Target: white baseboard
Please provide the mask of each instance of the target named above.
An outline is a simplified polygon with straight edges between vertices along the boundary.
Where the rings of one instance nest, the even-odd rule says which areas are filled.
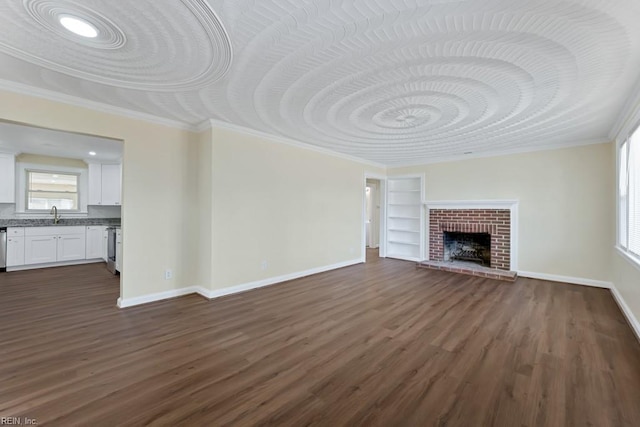
[[[537,279],[558,282],[587,286],[609,289],[613,288],[613,284],[610,282],[590,279],[548,274],[523,271],[518,271],[518,275],[522,277],[532,278]]]
[[[13,272],[18,271],[38,269],[56,267],[78,265],[82,265],[96,263],[105,263],[104,259],[92,259],[90,260],[80,260],[68,261],[52,263],[48,263],[28,265],[24,265],[9,267],[7,267],[7,272]]]
[[[176,289],[142,296],[124,299],[120,297],[117,301],[118,308],[124,308],[172,298],[190,294],[197,293],[198,289],[195,287],[186,287],[184,288]]]
[[[274,277],[234,286],[221,289],[210,290],[200,287],[198,293],[209,299],[217,298],[223,296],[238,293],[271,285],[332,270],[362,263],[363,259],[360,258],[348,261],[302,271]]]
[[[633,331],[637,339],[640,341],[640,323],[631,310],[615,286],[614,284],[610,290],[615,300]]]
[[[126,299],[119,298],[117,304],[119,308],[124,308],[190,294],[197,293],[208,299],[212,299],[223,296],[237,293],[259,288],[307,276],[362,263],[362,259],[357,259],[289,274],[270,278],[221,289],[212,290],[199,286],[188,287]]]

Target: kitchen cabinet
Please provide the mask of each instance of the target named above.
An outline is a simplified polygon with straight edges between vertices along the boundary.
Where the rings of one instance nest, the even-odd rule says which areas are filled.
[[[102,165],[98,163],[88,163],[88,205],[102,205]]]
[[[52,263],[57,261],[57,236],[25,236],[25,265],[37,264]]]
[[[116,269],[118,272],[122,272],[122,235],[121,230],[119,227],[116,231]]]
[[[104,164],[102,166],[102,205],[121,205],[121,164],[110,165]]]
[[[102,257],[104,261],[104,262],[108,262],[108,237],[109,239],[108,227],[103,227],[103,231],[102,232],[103,236],[102,249]]]
[[[4,154],[0,153],[0,203],[15,203],[15,156],[11,154]]]
[[[52,263],[64,261],[84,260],[86,256],[86,228],[81,226],[62,227],[58,227],[35,227],[25,229],[25,247],[24,264],[27,265]]]
[[[9,227],[7,230],[7,267],[11,267],[15,266],[24,265],[25,249],[24,228]]]
[[[85,259],[100,259],[104,258],[104,230],[107,228],[103,226],[86,226],[86,254]]]
[[[69,261],[85,259],[86,253],[86,236],[84,232],[72,235],[63,235],[57,236],[57,261]]]
[[[121,164],[111,164],[89,163],[88,168],[89,191],[88,200],[88,205],[121,206]]]

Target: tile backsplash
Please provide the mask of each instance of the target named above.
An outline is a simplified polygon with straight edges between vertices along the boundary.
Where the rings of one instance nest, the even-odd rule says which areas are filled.
[[[88,206],[88,213],[87,218],[121,218],[121,206]],[[24,217],[24,215],[18,215],[15,211],[15,204],[4,204],[0,203],[0,219],[15,219]],[[64,213],[61,214],[64,218]]]

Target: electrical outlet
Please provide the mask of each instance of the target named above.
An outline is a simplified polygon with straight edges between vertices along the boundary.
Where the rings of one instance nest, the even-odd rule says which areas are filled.
[[[356,249],[352,247],[351,246],[349,250],[350,254],[354,254],[355,250]]]
[[[167,269],[166,271],[165,269],[165,280],[169,280],[173,278],[173,271],[171,269]]]
[[[261,263],[261,270],[266,270],[268,267],[268,262],[267,260],[263,260]]]

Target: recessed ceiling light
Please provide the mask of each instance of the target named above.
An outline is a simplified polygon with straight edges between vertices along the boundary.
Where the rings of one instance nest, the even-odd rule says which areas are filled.
[[[88,38],[95,38],[98,34],[98,30],[91,24],[83,19],[67,15],[63,15],[59,20],[60,24],[68,30],[73,33],[80,36]]]
[[[97,152],[91,151],[90,150],[89,155],[94,156],[98,153],[95,153]]]

